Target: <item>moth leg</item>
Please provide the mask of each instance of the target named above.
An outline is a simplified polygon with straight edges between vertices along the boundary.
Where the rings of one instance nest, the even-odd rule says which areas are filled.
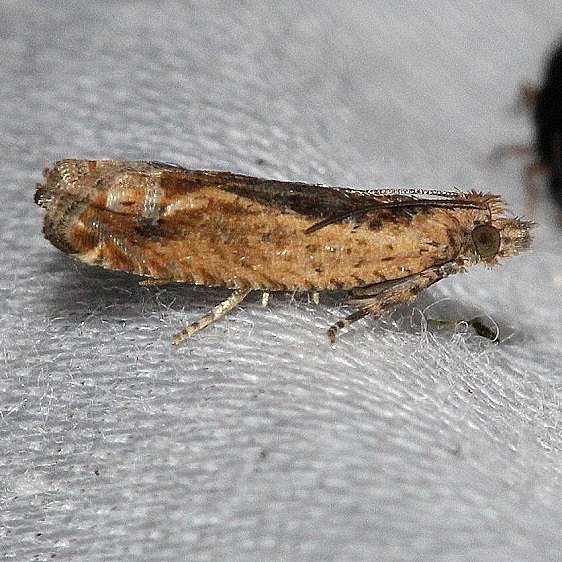
[[[262,307],[267,307],[267,306],[269,302],[270,293],[267,291],[263,291],[262,293],[262,297],[261,301]]]
[[[190,324],[173,336],[173,342],[175,345],[179,344],[183,341],[225,315],[238,305],[251,291],[251,289],[237,289],[227,298],[198,320]]]
[[[318,291],[313,291],[311,294],[311,296],[312,300],[315,305],[319,305],[320,301],[320,295]]]
[[[339,320],[328,329],[327,334],[332,344],[336,343],[335,342],[337,333],[345,328],[354,322],[363,318],[372,311],[368,308],[361,308],[343,319]]]
[[[429,268],[419,273],[400,279],[380,283],[351,292],[351,303],[360,306],[358,310],[331,326],[328,331],[328,337],[333,344],[338,332],[370,313],[376,318],[380,317],[388,313],[398,306],[411,301],[423,290],[446,276],[449,268],[453,271],[453,264],[444,264],[446,265]]]

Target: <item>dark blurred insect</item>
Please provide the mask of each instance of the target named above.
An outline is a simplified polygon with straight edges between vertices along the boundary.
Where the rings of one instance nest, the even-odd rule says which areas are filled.
[[[541,88],[537,92],[533,112],[535,128],[535,147],[538,159],[538,164],[548,175],[548,185],[550,194],[562,210],[562,42],[554,52],[547,66],[544,81]]]
[[[538,86],[526,84],[521,88],[519,103],[532,115],[534,127],[534,145],[511,145],[503,146],[494,151],[494,159],[498,160],[508,155],[526,156],[531,155],[535,159],[525,166],[525,182],[527,190],[528,205],[532,211],[535,207],[537,196],[537,176],[541,175],[546,176],[546,181],[551,196],[562,211],[562,41],[553,51],[546,65],[542,84]]]

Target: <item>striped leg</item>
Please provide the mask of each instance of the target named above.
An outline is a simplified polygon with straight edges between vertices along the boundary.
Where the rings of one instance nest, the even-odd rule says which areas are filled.
[[[367,315],[371,312],[371,308],[363,308],[356,311],[345,318],[338,321],[328,329],[327,334],[329,338],[331,343],[334,344],[336,340],[337,333],[354,322],[361,319]]]
[[[215,307],[208,313],[196,321],[190,324],[173,336],[173,342],[175,345],[179,344],[191,336],[225,315],[233,309],[250,293],[251,289],[237,289],[226,299]]]
[[[371,312],[376,319],[388,313],[401,304],[412,301],[420,291],[447,276],[449,270],[454,271],[454,266],[451,261],[440,266],[429,268],[419,273],[403,278],[384,282],[356,290],[351,292],[351,303],[358,305],[360,309],[336,323],[328,329],[328,336],[332,344],[334,344],[337,333],[354,322],[361,319]]]

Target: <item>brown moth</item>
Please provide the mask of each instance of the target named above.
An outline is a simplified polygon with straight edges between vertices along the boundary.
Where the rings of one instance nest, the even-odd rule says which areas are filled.
[[[86,263],[145,276],[149,283],[181,282],[232,289],[232,294],[205,316],[183,329],[173,340],[177,344],[230,311],[253,290],[270,291],[347,291],[357,311],[332,326],[327,333],[333,342],[338,331],[370,313],[377,317],[392,311],[398,305],[412,300],[419,292],[447,276],[481,262],[488,265],[529,248],[532,223],[504,216],[504,204],[498,195],[480,193],[435,192],[426,190],[357,190],[296,182],[276,181],[217,171],[192,170],[160,162],[66,159],[44,171],[45,182],[38,185],[34,201],[46,210],[43,234],[55,247]]]

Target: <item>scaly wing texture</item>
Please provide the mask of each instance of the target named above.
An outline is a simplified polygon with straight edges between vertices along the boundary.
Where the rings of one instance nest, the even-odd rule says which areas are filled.
[[[109,162],[67,163],[63,161],[48,176],[45,188],[53,199],[44,230],[53,242],[85,262],[156,278],[227,287],[276,290],[345,289],[405,277],[455,258],[462,250],[467,232],[476,219],[486,220],[488,209],[463,209],[432,207],[371,209],[378,199],[383,205],[390,198],[364,192],[313,185],[265,180],[221,172],[192,171],[162,164]],[[344,220],[332,223],[314,232],[306,232],[320,220],[352,211],[358,213]]]

